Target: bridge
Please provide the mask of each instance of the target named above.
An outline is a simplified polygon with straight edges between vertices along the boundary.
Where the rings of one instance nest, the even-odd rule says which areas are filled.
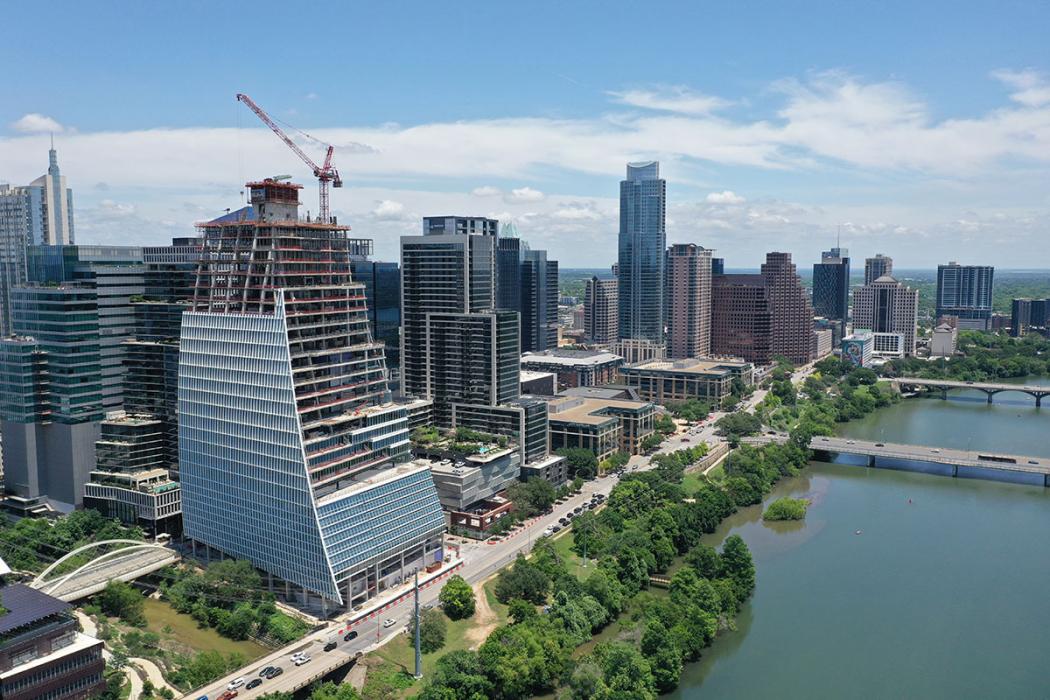
[[[180,555],[174,550],[166,546],[134,540],[106,540],[87,544],[71,551],[50,565],[29,584],[33,588],[69,602],[100,592],[111,580],[129,581],[156,571],[178,560]],[[87,552],[115,545],[125,545],[104,553],[70,571],[60,570],[62,566]]]
[[[948,390],[961,389],[969,389],[983,391],[987,396],[988,403],[992,403],[994,395],[1005,392],[1018,392],[1027,394],[1035,398],[1035,405],[1040,408],[1042,399],[1050,395],[1050,386],[1009,384],[1005,383],[974,382],[937,379],[926,379],[906,377],[899,377],[891,380],[898,388],[903,389],[907,388],[940,390],[942,398],[946,399]]]
[[[817,436],[810,441],[810,448],[815,451],[836,454],[847,454],[867,456],[869,467],[877,467],[880,459],[887,459],[938,464],[952,467],[952,477],[959,476],[960,471],[988,470],[1007,473],[1028,474],[1042,477],[1043,487],[1050,487],[1050,458],[1010,455],[988,452],[979,452],[914,445],[865,441],[848,438]],[[979,471],[976,476],[981,476]]]

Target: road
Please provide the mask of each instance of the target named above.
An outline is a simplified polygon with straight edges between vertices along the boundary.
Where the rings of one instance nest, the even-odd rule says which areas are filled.
[[[406,630],[413,603],[411,596],[375,617],[375,623],[360,631],[358,637],[348,642],[339,637],[337,648],[330,652],[323,652],[323,645],[332,634],[346,626],[347,616],[338,618],[323,629],[229,675],[186,697],[194,700],[203,696],[213,700],[223,692],[230,681],[242,677],[249,681],[258,676],[258,671],[269,665],[281,666],[285,672],[275,679],[265,681],[253,690],[240,689],[238,698],[253,698],[267,693],[282,691],[289,692],[308,683],[326,667],[334,666],[336,660],[347,660],[359,652],[365,653],[381,646]],[[533,519],[510,535],[496,543],[476,542],[459,544],[462,568],[457,572],[473,585],[484,580],[513,561],[519,553],[529,553],[533,543],[547,527],[557,524],[559,519],[587,502],[596,493],[608,495],[619,479],[616,475],[608,475],[585,483],[580,494],[555,507],[550,514]],[[662,443],[658,453],[667,453],[705,441],[711,444],[719,441],[714,424],[725,412],[714,412],[699,425],[670,436]],[[738,409],[752,412],[768,392],[758,388]],[[650,457],[634,455],[628,465],[630,471],[644,471],[651,468]],[[435,603],[441,586],[432,586],[420,592],[421,605]],[[313,660],[299,667],[293,665],[289,657],[297,651],[307,651]],[[812,372],[812,364],[799,369],[792,381],[800,382]],[[395,619],[395,624],[385,629],[380,625],[384,619]]]
[[[37,587],[44,592],[68,602],[74,601],[100,591],[112,580],[130,580],[164,567],[179,559],[179,554],[175,550],[162,549],[137,549],[125,555],[117,555],[100,563],[93,562],[73,576],[63,581],[64,576],[52,574],[53,579]],[[56,587],[52,584],[63,583]]]

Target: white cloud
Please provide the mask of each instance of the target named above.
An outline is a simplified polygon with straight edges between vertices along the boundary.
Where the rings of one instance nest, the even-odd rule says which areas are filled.
[[[1016,102],[1031,107],[1038,107],[1050,104],[1050,84],[1042,74],[1032,69],[1017,71],[1002,69],[992,72],[992,76],[1007,85],[1017,90],[1009,96]]]
[[[48,116],[37,113],[28,113],[17,120],[10,125],[13,130],[25,134],[52,133],[60,133],[65,130],[64,126],[54,119]]]
[[[315,92],[310,92],[305,95],[305,99],[310,100],[314,100],[318,99],[319,95]]]
[[[720,192],[713,192],[708,194],[705,199],[706,202],[712,204],[720,204],[735,205],[742,204],[747,200],[742,196],[738,195],[732,191],[728,190]]]
[[[542,201],[545,197],[544,193],[535,189],[527,187],[518,188],[511,190],[510,194],[504,197],[505,201],[515,203],[535,202]]]
[[[611,91],[607,93],[618,103],[641,108],[691,115],[705,115],[728,106],[731,102],[718,97],[701,94],[683,86],[662,86],[655,89],[639,89],[624,91]]]
[[[405,206],[401,202],[392,200],[381,200],[371,212],[374,217],[381,220],[397,220],[401,219],[405,211]]]
[[[471,193],[475,196],[482,197],[496,196],[501,194],[501,190],[492,186],[485,185],[473,189]]]

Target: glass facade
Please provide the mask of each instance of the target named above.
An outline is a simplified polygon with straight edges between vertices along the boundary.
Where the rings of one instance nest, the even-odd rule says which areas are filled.
[[[658,343],[664,343],[665,306],[664,301],[665,284],[666,214],[666,181],[659,178],[659,164],[655,162],[627,164],[627,178],[620,183],[620,218],[618,264],[619,338],[645,339]]]

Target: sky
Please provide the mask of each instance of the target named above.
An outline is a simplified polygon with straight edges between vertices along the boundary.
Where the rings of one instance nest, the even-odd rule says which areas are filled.
[[[15,4],[5,9],[0,61],[5,67],[0,108],[0,183],[25,184],[46,171],[50,135],[74,195],[77,242],[156,245],[194,233],[193,224],[242,205],[244,181],[284,173],[305,185],[303,211],[317,212],[317,189],[310,170],[234,96],[245,92],[272,115],[317,161],[331,142],[345,186],[332,192],[333,212],[359,237],[374,238],[378,259],[397,260],[399,235],[418,234],[427,215],[491,216],[512,224],[533,248],[544,248],[565,267],[606,267],[616,260],[619,186],[627,162],[657,159],[668,184],[667,242],[693,242],[716,250],[730,268],[758,266],[767,250],[788,250],[806,268],[840,237],[856,260],[879,252],[893,256],[898,268],[930,267],[952,260],[1016,269],[1050,268],[1050,52],[1046,47],[1050,3],[939,1],[601,2],[417,2],[297,4],[267,2],[56,2]]]

